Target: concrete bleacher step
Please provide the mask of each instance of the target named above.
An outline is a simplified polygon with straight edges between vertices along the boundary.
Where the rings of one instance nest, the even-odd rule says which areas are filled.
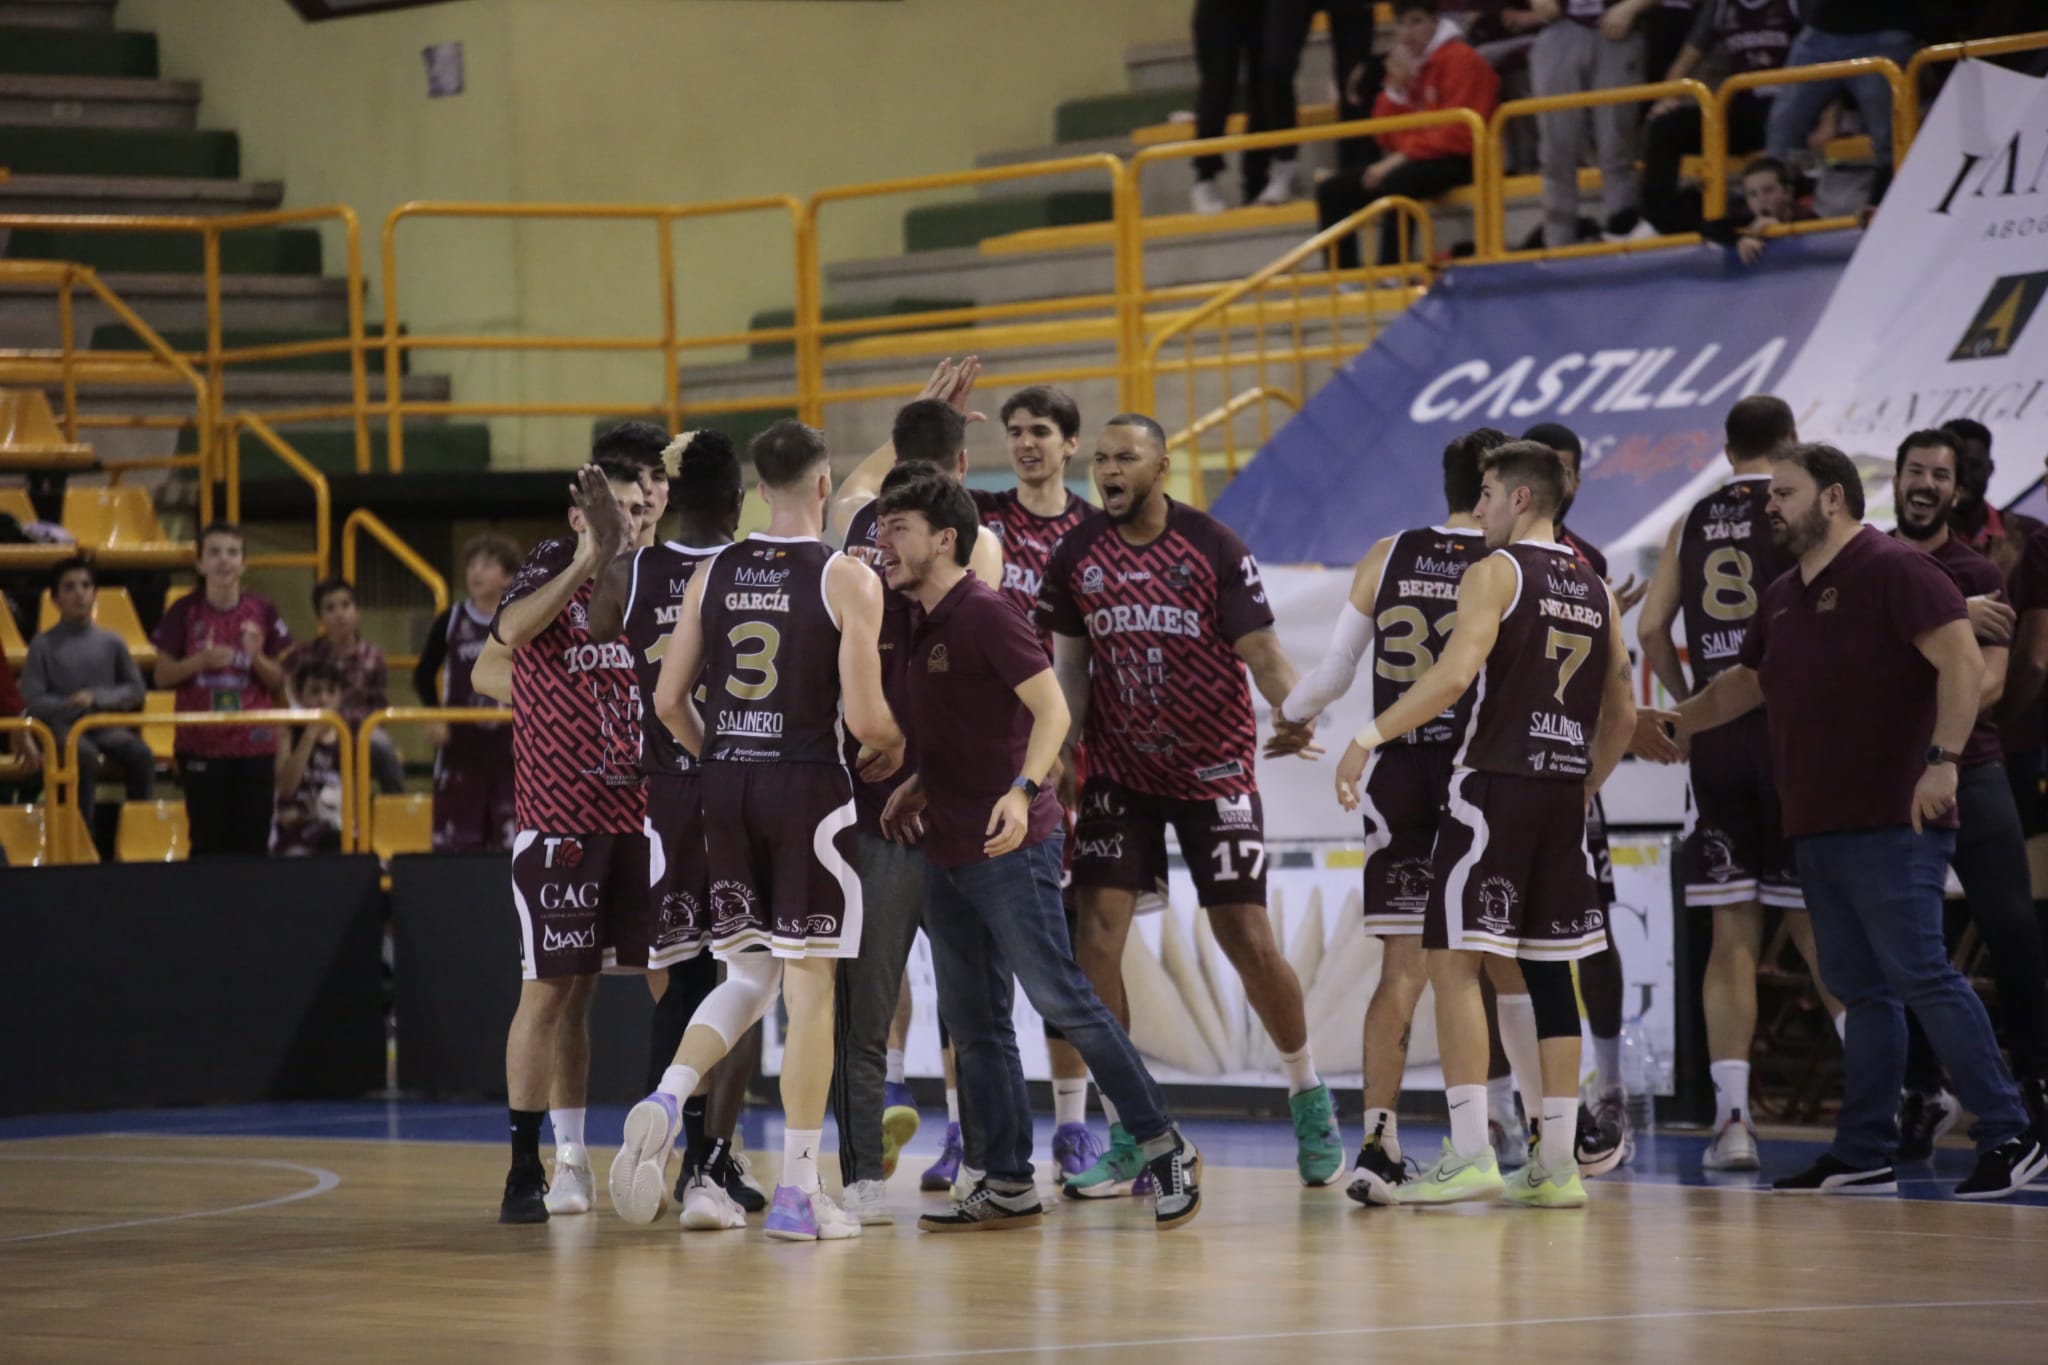
[[[1126,136],[1138,128],[1163,122],[1176,112],[1194,110],[1197,91],[1192,84],[1184,87],[1143,89],[1063,101],[1054,112],[1054,140],[1063,143]]]
[[[154,78],[159,75],[157,39],[153,33],[35,23],[32,17],[44,7],[20,5],[20,0],[12,0],[0,10],[11,22],[0,26],[0,73],[26,75],[65,75]]]
[[[405,473],[436,474],[464,474],[485,472],[491,465],[490,428],[482,422],[409,422],[405,423],[404,457]],[[331,477],[355,474],[354,430],[348,424],[287,426],[278,433],[311,463]],[[276,479],[297,480],[258,438],[245,432],[240,443],[241,472],[245,480]],[[389,473],[387,434],[381,421],[371,428],[371,462],[373,473]],[[177,448],[181,453],[196,449],[191,432],[181,435]]]
[[[205,269],[203,241],[198,234],[186,232],[100,232],[80,230],[31,228],[12,231],[1,254],[13,259],[62,260],[90,266],[103,274],[126,273],[150,274],[201,273]],[[253,228],[221,235],[219,250],[221,273],[237,275],[319,275],[322,264],[322,237],[317,227]]]
[[[1000,195],[918,206],[905,212],[903,223],[905,251],[916,253],[973,245],[985,239],[1025,230],[1106,221],[1113,215],[1112,195],[1107,189]]]
[[[188,131],[195,130],[200,93],[198,82],[149,79],[46,75],[0,75],[0,124],[16,126],[135,128]]]
[[[346,330],[348,285],[345,276],[225,275],[220,282],[223,324],[230,329],[318,329],[333,336]],[[101,277],[113,292],[157,331],[202,329],[206,324],[205,277],[195,274],[143,274],[113,273]],[[8,306],[0,311],[0,348],[60,345],[55,290],[23,288],[7,294]],[[75,298],[75,325],[81,342],[94,328],[121,321],[82,289]]]
[[[116,0],[0,0],[0,27],[28,27],[70,29],[111,30],[113,23]]]
[[[928,297],[898,297],[826,304],[821,309],[822,321],[829,323],[881,318],[971,306],[972,299],[944,299]],[[795,321],[795,310],[789,306],[756,311],[749,319],[749,330],[790,327]],[[752,360],[794,355],[794,341],[769,341],[750,344],[749,355]],[[876,334],[864,330],[845,334],[849,337]]]
[[[283,182],[271,180],[255,181],[185,177],[15,174],[0,182],[0,214],[63,214],[169,216],[238,214],[269,211],[280,207],[284,196]]]
[[[338,333],[318,328],[223,328],[222,345],[226,349],[333,340]],[[344,352],[281,358],[246,364],[248,368],[266,373],[332,374],[350,372],[350,359]],[[90,335],[89,350],[139,352],[149,349],[134,330],[124,323],[95,328]],[[161,334],[164,341],[176,351],[191,354],[203,353],[208,339],[205,329],[175,329]],[[366,364],[373,375],[382,375],[384,368],[383,347],[375,346],[366,353]],[[400,350],[400,374],[410,373],[410,352]]]
[[[0,163],[23,174],[184,177],[235,180],[240,174],[239,140],[234,131],[0,125]]]

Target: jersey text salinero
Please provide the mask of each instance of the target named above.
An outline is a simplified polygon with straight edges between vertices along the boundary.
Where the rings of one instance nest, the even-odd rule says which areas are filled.
[[[1241,637],[1274,624],[1255,562],[1233,531],[1206,514],[1169,500],[1165,531],[1146,546],[1131,546],[1103,512],[1093,512],[1058,544],[1045,573],[1037,610],[1042,629],[1091,641],[1091,685],[1085,732],[1091,774],[1150,795],[1198,800],[1253,793],[1256,728],[1245,664],[1233,647]]]
[[[1389,548],[1374,595],[1372,669],[1374,714],[1385,713],[1432,665],[1455,626],[1458,587],[1468,566],[1486,554],[1481,531],[1427,527],[1401,532]],[[1469,690],[1449,710],[1405,735],[1405,743],[1452,744],[1462,732],[1471,694]]]
[[[706,654],[702,711],[707,735],[704,757],[707,762],[840,764],[844,738],[838,657],[841,632],[825,597],[825,573],[837,553],[816,539],[756,535],[727,547],[698,570],[705,578],[701,615]]]
[[[1568,548],[1555,543],[1529,541],[1494,552],[1514,565],[1519,583],[1472,693],[1471,709],[1456,762],[1460,768],[1521,776],[1582,782],[1590,773],[1590,746],[1600,713],[1611,650],[1611,598],[1603,580]]]
[[[1694,693],[1704,689],[1714,677],[1738,661],[1742,643],[1763,590],[1790,566],[1790,558],[1773,543],[1766,508],[1770,479],[1767,474],[1735,478],[1694,505],[1683,525],[1678,550],[1681,613]]]
[[[1052,517],[1043,517],[1027,508],[1013,489],[992,494],[981,506],[982,526],[1000,540],[1004,558],[1001,593],[1028,616],[1034,614],[1044,574],[1057,543],[1095,510],[1088,502],[1068,491],[1064,508]]]
[[[691,576],[700,565],[718,552],[717,548],[689,547],[670,541],[637,551],[632,563],[623,630],[639,680],[643,711],[643,741],[639,765],[645,773],[678,773],[692,770],[694,762],[655,713],[654,696],[664,654]]]

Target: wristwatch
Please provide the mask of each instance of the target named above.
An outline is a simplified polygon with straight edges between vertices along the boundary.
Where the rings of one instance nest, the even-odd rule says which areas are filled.
[[[1926,752],[1925,761],[1928,766],[1933,766],[1946,763],[1955,763],[1958,759],[1959,755],[1938,745],[1931,745]]]
[[[1041,785],[1025,776],[1019,776],[1012,783],[1013,788],[1024,790],[1027,797],[1027,803],[1035,803],[1041,791]]]

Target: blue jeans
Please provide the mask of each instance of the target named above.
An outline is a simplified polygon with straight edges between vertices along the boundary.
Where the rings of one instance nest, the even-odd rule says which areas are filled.
[[[1063,836],[1057,832],[1043,842],[988,860],[957,867],[927,866],[924,926],[933,950],[939,1010],[954,1045],[966,1162],[1002,1182],[1032,1180],[1030,1106],[1012,1022],[1012,971],[1036,1011],[1078,1051],[1127,1130],[1141,1143],[1164,1134],[1169,1128],[1162,1096],[1123,1028],[1097,996],[1072,954],[1060,890]]]
[[[1804,836],[1796,847],[1800,877],[1815,933],[1823,981],[1846,1007],[1844,1094],[1831,1154],[1850,1166],[1866,1169],[1891,1163],[1898,1141],[1897,1111],[1906,1055],[1905,1005],[1917,1015],[1964,1106],[1978,1117],[1970,1134],[1981,1152],[2023,1133],[2028,1123],[2018,1092],[2000,1060],[1989,1017],[1982,1003],[1947,957],[1942,931],[1943,891],[1956,836],[1951,830],[1916,834],[1906,827]]]
[[[1775,86],[1765,143],[1769,154],[1781,160],[1802,149],[1828,103],[1846,89],[1851,94],[1872,140],[1873,154],[1882,174],[1890,170],[1893,155],[1891,88],[1880,75]],[[1797,36],[1788,54],[1787,67],[1814,65],[1863,57],[1889,58],[1903,70],[1919,45],[1909,32],[1894,30],[1852,35],[1834,35],[1807,27]]]

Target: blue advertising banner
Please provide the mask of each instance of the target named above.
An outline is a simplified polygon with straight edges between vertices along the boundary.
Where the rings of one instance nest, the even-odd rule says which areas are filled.
[[[1853,250],[1857,233],[1775,240],[1757,267],[1741,267],[1731,250],[1708,246],[1584,260],[1454,268],[1311,399],[1216,500],[1214,511],[1269,563],[1349,564],[1383,535],[1442,517],[1441,450],[1451,438],[1476,426],[1494,426],[1516,435],[1540,422],[1561,422],[1578,433],[1587,449],[1583,484],[1569,521],[1574,531],[1599,545],[1620,539],[1721,453],[1724,412],[1740,397],[1772,389],[1813,328]]]

